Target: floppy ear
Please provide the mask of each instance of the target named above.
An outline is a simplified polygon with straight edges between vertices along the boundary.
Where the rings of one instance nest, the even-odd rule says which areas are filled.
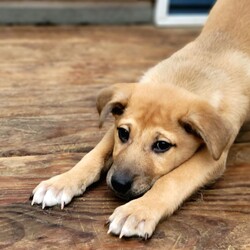
[[[215,160],[218,160],[226,147],[228,143],[233,132],[232,128],[227,120],[222,118],[212,106],[206,103],[201,103],[203,104],[198,104],[191,107],[190,110],[181,120],[182,125],[188,133],[191,133],[202,138],[206,145],[210,153]]]
[[[130,97],[135,84],[131,83],[129,84],[116,84],[106,88],[100,91],[97,98],[96,104],[100,117],[99,123],[99,127],[102,127],[104,121],[107,116],[110,112],[115,116],[117,115],[121,115],[126,107],[129,99]]]

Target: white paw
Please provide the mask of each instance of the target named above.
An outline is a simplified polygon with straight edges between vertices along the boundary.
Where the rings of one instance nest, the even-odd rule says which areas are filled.
[[[74,196],[82,194],[85,190],[85,188],[81,186],[77,185],[76,181],[72,178],[70,176],[68,173],[63,173],[65,174],[58,175],[49,179],[50,180],[43,181],[33,190],[32,194],[33,198],[31,204],[31,205],[38,204],[42,204],[42,209],[44,209],[47,205],[48,207],[53,206],[59,204],[61,205],[61,209],[63,209],[65,205],[69,203],[72,199]]]
[[[161,216],[156,209],[150,207],[143,203],[139,199],[130,202],[124,205],[117,208],[114,212],[109,218],[109,228],[108,233],[111,233],[117,235],[121,238],[125,236],[125,237],[138,236],[147,239],[151,237],[161,217]]]

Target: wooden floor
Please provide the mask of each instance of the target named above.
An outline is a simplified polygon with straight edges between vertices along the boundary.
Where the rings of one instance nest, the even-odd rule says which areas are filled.
[[[216,183],[199,191],[193,196],[171,217],[159,225],[151,240],[145,241],[138,239],[119,239],[113,236],[107,235],[107,229],[104,225],[107,218],[117,206],[123,204],[106,186],[104,179],[92,187],[81,197],[77,198],[62,211],[57,207],[43,210],[38,206],[30,206],[29,196],[33,188],[42,180],[71,168],[87,152],[99,141],[108,125],[102,130],[98,130],[98,118],[95,108],[95,96],[99,89],[113,83],[122,82],[134,82],[148,68],[160,60],[170,55],[198,34],[198,30],[167,30],[141,26],[117,27],[88,27],[0,27],[0,165],[0,249],[210,249],[250,249],[250,144],[246,139],[250,132],[245,130],[238,143],[232,148],[227,171]]]

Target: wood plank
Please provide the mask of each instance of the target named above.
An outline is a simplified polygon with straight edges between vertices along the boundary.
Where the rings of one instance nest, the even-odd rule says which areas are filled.
[[[109,84],[119,82],[134,82],[145,70],[165,56],[171,54],[175,48],[183,45],[198,32],[182,31],[176,31],[176,36],[165,30],[160,30],[156,33],[154,29],[149,27],[102,27],[102,29],[94,27],[74,28],[63,27],[37,28],[30,27],[8,28],[0,27],[0,34],[0,97],[1,101],[0,122],[1,129],[0,134],[1,143],[0,148],[0,156],[46,154],[60,152],[85,152],[91,149],[100,139],[103,134],[102,130],[98,131],[98,117],[95,107],[95,99],[98,91]],[[164,43],[164,50],[157,45]],[[120,49],[126,47],[126,50]]]
[[[229,249],[245,249],[250,246],[249,206],[250,208],[249,192],[250,182],[247,173],[250,168],[250,164],[229,167],[224,176],[213,185],[206,189],[201,190],[187,201],[174,215],[159,225],[152,239],[148,242],[133,239],[121,240],[106,234],[107,229],[104,225],[108,217],[117,206],[124,204],[107,187],[103,180],[96,184],[82,196],[77,198],[63,211],[58,207],[43,210],[37,206],[31,207],[27,196],[38,182],[51,176],[65,171],[77,162],[83,155],[79,153],[48,155],[4,158],[0,158],[0,186],[1,190],[0,203],[0,247],[10,247],[6,249],[20,249],[24,247],[31,249],[38,247],[60,248],[109,249],[117,248],[130,249],[170,249],[174,247],[178,249],[209,249]]]
[[[31,27],[20,27],[10,29],[1,25],[0,30],[0,65],[1,69],[0,88],[6,88],[11,87],[15,89],[19,89],[30,85],[34,86],[41,85],[41,91],[44,91],[45,97],[47,85],[69,85],[74,86],[88,84],[108,84],[120,82],[135,82],[151,66],[170,55],[198,35],[199,30],[171,30],[161,29],[157,30],[152,27],[146,26],[111,26],[102,26],[102,28],[94,26],[80,27]]]

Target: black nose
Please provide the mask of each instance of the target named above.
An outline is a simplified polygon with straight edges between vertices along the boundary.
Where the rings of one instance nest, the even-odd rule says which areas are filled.
[[[111,179],[111,184],[114,190],[119,193],[121,194],[125,194],[129,191],[131,187],[133,182],[133,178],[129,174],[121,172],[120,173],[118,172],[113,175]]]

